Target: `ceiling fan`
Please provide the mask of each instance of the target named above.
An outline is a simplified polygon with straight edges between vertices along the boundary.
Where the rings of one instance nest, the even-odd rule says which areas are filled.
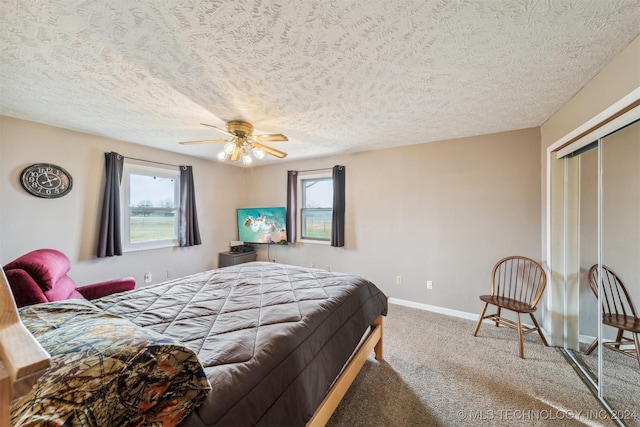
[[[224,134],[228,135],[231,138],[225,139],[216,139],[178,142],[183,145],[225,142],[221,151],[217,154],[217,158],[222,161],[236,161],[241,157],[245,165],[249,165],[253,162],[251,154],[258,159],[264,158],[265,153],[281,159],[286,157],[287,153],[263,144],[261,142],[269,142],[288,141],[288,138],[282,134],[271,134],[253,135],[253,125],[247,122],[238,120],[233,120],[226,124],[227,130],[208,124],[202,123],[201,124],[215,129]]]

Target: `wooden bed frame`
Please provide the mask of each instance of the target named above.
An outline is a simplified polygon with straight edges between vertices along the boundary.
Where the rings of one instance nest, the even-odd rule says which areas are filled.
[[[332,386],[316,411],[310,420],[306,425],[308,427],[316,427],[325,426],[328,421],[351,385],[372,351],[375,351],[375,358],[378,360],[383,360],[383,316],[379,316],[371,325],[371,331],[338,377]]]
[[[0,266],[0,426],[10,426],[10,408],[11,402],[29,392],[36,380],[50,366],[50,357],[40,344],[24,326],[20,320],[14,298],[1,265]],[[309,427],[320,427],[326,424],[351,385],[372,351],[375,351],[375,358],[383,361],[383,316],[379,316],[372,324],[370,331],[332,386],[307,425]]]
[[[0,426],[10,426],[10,406],[12,401],[27,393],[37,379],[50,366],[50,356],[24,326],[20,320],[14,298],[1,265],[0,266],[0,363],[0,414]]]

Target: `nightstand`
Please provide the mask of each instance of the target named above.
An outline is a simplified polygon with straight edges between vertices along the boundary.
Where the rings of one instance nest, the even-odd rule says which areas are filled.
[[[224,267],[254,261],[256,261],[257,254],[255,250],[251,252],[223,252],[219,253],[219,260],[218,267]]]

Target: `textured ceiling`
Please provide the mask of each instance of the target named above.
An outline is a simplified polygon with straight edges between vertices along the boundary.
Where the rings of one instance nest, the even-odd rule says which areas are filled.
[[[220,150],[220,144],[181,146],[178,141],[225,137],[216,131],[198,124],[202,122],[222,127],[227,120],[241,119],[252,122],[259,132],[284,133],[291,141],[271,143],[290,154],[286,160],[412,144],[539,126],[578,91],[640,33],[640,4],[639,0],[250,0],[233,1],[119,0],[0,0],[0,114],[211,159]]]

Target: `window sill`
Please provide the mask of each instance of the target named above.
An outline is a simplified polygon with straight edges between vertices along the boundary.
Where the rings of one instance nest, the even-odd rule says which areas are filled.
[[[177,241],[173,241],[169,242],[162,242],[147,244],[136,246],[129,246],[123,248],[123,253],[149,250],[167,248],[178,247],[179,245]]]
[[[307,243],[311,244],[326,245],[330,245],[331,243],[330,241],[320,240],[304,239],[300,239],[296,241],[299,243],[307,244]]]

